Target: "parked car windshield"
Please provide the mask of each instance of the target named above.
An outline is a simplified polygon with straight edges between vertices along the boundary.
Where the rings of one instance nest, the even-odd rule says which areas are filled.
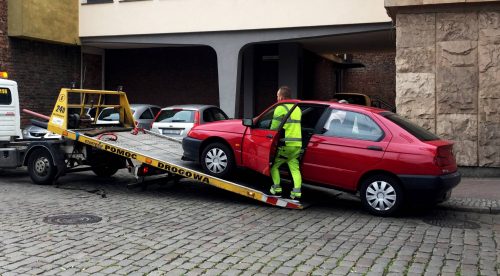
[[[439,140],[440,138],[434,134],[423,128],[394,113],[386,112],[385,112],[381,114],[381,115],[388,119],[407,131],[418,139],[422,141],[426,141]]]
[[[194,117],[195,111],[191,110],[173,109],[167,109],[161,111],[155,121],[156,122],[178,122],[193,123],[194,121]]]
[[[118,121],[119,119],[119,111],[113,108],[107,108],[103,110],[102,111],[99,116],[98,120],[107,121]],[[131,113],[133,114],[135,113],[135,109],[131,109]]]

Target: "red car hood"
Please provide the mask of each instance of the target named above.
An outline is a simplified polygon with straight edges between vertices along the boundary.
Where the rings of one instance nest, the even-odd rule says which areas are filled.
[[[200,131],[214,131],[225,132],[238,133],[243,134],[246,128],[247,127],[242,124],[242,119],[234,119],[230,120],[227,120],[214,122],[196,126],[191,130]]]

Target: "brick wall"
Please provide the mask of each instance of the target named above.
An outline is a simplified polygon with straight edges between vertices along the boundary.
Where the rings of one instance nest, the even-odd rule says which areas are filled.
[[[112,90],[117,89],[118,85],[122,85],[130,103],[147,103],[159,105],[163,107],[175,104],[191,104],[195,103],[219,105],[216,53],[209,47],[172,47],[164,48],[106,50],[106,88]]]
[[[392,49],[387,50],[367,51],[350,52],[353,56],[353,62],[360,62],[366,66],[363,68],[354,68],[346,70],[344,76],[344,87],[342,92],[349,93],[362,93],[373,97],[377,96],[391,105],[395,105],[395,96],[396,98],[395,85],[396,81],[395,76],[396,67],[395,62],[396,51]]]
[[[303,86],[302,99],[309,100],[327,100],[332,99],[335,92],[336,83],[335,76],[335,68],[333,62],[306,50],[305,49],[303,57]]]
[[[72,81],[79,82],[80,78],[80,47],[76,46],[65,46],[14,38],[8,38],[7,33],[7,0],[0,0],[0,70],[7,71],[10,79],[17,81],[20,97],[20,106],[38,112],[49,115],[53,109],[54,101],[62,87],[68,87]],[[29,123],[29,117],[22,114],[22,125]]]

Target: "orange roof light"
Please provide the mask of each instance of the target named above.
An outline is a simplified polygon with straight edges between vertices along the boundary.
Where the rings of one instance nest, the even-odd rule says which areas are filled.
[[[7,79],[8,78],[8,74],[9,73],[5,72],[0,71],[0,78],[4,78]]]

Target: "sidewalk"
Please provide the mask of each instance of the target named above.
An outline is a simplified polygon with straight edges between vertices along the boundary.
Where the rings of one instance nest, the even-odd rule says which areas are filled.
[[[450,209],[459,211],[483,213],[500,214],[500,178],[462,178],[462,180],[458,186],[454,188],[450,200],[438,205],[441,208]]]

